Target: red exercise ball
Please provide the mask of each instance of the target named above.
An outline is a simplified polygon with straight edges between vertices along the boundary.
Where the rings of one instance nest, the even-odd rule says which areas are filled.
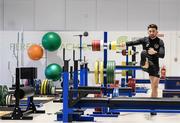
[[[28,55],[30,59],[34,60],[38,60],[42,58],[43,56],[43,48],[40,46],[36,44],[31,45],[28,49]]]

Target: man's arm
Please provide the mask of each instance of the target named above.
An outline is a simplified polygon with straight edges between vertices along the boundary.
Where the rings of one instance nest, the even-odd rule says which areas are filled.
[[[130,46],[139,45],[143,43],[144,39],[145,38],[141,38],[135,41],[132,41],[126,42],[126,46]]]
[[[164,58],[165,54],[165,49],[164,44],[162,40],[160,40],[159,45],[160,45],[159,52],[158,51],[156,55],[160,58]]]

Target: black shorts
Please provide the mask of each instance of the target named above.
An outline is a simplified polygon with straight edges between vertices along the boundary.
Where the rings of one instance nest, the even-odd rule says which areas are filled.
[[[160,77],[159,72],[159,65],[149,65],[149,67],[147,71],[148,72],[150,76],[154,76],[159,78]]]

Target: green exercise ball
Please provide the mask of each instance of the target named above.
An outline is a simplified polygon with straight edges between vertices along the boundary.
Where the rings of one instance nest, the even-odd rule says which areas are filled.
[[[56,81],[60,79],[62,71],[62,67],[59,65],[55,63],[48,65],[45,70],[45,75],[47,79],[52,79],[50,80]]]
[[[53,32],[49,32],[45,34],[42,39],[42,44],[45,49],[49,51],[54,51],[58,49],[60,47],[61,43],[61,39],[59,35],[57,33]]]

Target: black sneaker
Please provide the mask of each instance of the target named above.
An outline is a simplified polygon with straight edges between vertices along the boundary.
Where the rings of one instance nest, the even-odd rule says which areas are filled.
[[[153,116],[158,114],[155,112],[151,112],[150,115]]]

